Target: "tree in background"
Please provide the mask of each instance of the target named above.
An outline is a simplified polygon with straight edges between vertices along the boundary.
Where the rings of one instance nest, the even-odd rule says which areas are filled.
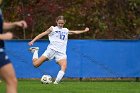
[[[67,20],[67,24],[65,26],[69,28],[70,29],[74,29],[85,28],[86,26],[90,27],[91,32],[80,34],[82,35],[76,36],[70,36],[70,38],[75,38],[80,39],[84,38],[89,39],[135,39],[139,37],[140,31],[140,0],[15,0],[11,2],[10,0],[5,0],[5,2],[3,6],[4,10],[5,20],[16,21],[14,20],[25,19],[28,23],[29,27],[26,32],[23,30],[23,32],[19,31],[15,31],[16,33],[17,39],[21,39],[25,38],[26,39],[30,39],[32,38],[41,32],[47,30],[45,29],[51,26],[51,25],[55,25],[55,21],[54,20],[57,16],[61,15],[65,16]],[[18,30],[22,30],[23,29],[16,29]]]

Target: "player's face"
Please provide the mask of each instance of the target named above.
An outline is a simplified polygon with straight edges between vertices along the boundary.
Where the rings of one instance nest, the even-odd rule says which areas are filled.
[[[3,0],[0,0],[0,5],[1,5]]]
[[[63,20],[59,20],[56,22],[58,27],[63,28],[63,27],[65,23],[65,21]]]

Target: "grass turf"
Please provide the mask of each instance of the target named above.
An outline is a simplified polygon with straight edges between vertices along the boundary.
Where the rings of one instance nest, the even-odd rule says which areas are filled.
[[[85,82],[71,81],[67,81],[61,82],[61,83],[57,85],[51,84],[40,84],[42,83],[38,80],[19,80],[18,85],[19,83],[18,88],[18,93],[140,93],[140,83],[138,82]],[[1,84],[0,82],[0,93],[5,93],[5,85],[3,81]]]

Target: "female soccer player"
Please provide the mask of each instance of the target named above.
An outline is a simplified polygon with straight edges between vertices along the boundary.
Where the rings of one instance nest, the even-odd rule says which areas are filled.
[[[17,27],[21,27],[26,28],[27,26],[26,22],[25,21],[9,22],[3,22],[3,18],[1,10],[0,11],[0,73],[1,77],[5,80],[6,84],[6,93],[17,93],[17,80],[16,78],[14,69],[11,62],[10,61],[8,57],[5,53],[4,45],[4,41],[2,40],[7,40],[12,39],[13,36],[12,33],[8,32],[3,34],[3,30],[7,30]],[[0,5],[2,1],[3,0],[0,0]]]
[[[56,20],[57,26],[51,26],[49,29],[42,33],[36,36],[33,40],[28,43],[31,47],[33,45],[35,41],[46,35],[50,36],[49,37],[50,44],[48,45],[47,49],[42,55],[39,59],[38,56],[38,52],[39,48],[37,47],[32,47],[29,49],[32,53],[33,51],[33,64],[35,67],[39,67],[43,62],[47,60],[47,61],[53,59],[54,57],[57,63],[61,68],[61,70],[59,71],[55,81],[54,84],[58,84],[62,78],[64,76],[67,65],[67,58],[66,51],[68,36],[68,34],[78,34],[83,33],[89,31],[89,28],[85,28],[85,30],[77,31],[70,31],[66,28],[63,28],[63,27],[66,22],[66,21],[63,16],[58,16]]]

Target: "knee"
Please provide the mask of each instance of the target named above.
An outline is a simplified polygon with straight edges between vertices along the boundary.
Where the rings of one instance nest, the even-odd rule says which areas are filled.
[[[64,63],[61,67],[62,70],[65,71],[67,67],[66,63],[65,65]]]
[[[7,83],[7,84],[11,85],[15,85],[16,86],[18,82],[19,81],[15,78],[17,77],[12,77],[14,78],[11,78],[6,81]]]
[[[36,64],[34,64],[32,65],[36,68],[40,67]]]
[[[18,81],[17,81],[16,77],[12,79],[12,83],[16,85],[17,85]]]
[[[18,82],[18,81],[15,77],[13,80],[13,82],[16,86]]]
[[[39,66],[36,61],[34,63],[33,61],[33,65],[35,68],[39,67]]]

